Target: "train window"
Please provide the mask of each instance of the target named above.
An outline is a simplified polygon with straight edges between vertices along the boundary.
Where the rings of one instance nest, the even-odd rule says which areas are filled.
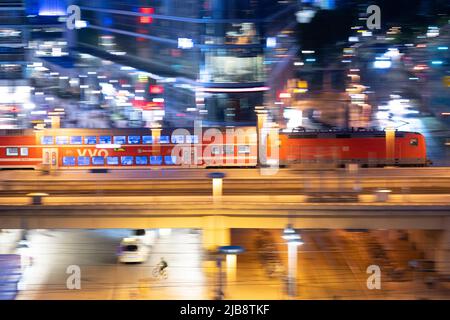
[[[114,143],[114,144],[118,144],[123,145],[121,144],[126,144],[126,136],[115,136],[113,137]]]
[[[162,156],[150,156],[150,164],[155,165],[160,165],[162,162]]]
[[[198,136],[196,135],[187,135],[186,138],[186,143],[198,143],[199,141]]]
[[[61,145],[68,144],[69,139],[68,136],[56,136],[56,144]]]
[[[413,146],[418,146],[418,140],[417,138],[413,138],[411,139],[410,140],[410,145]]]
[[[90,163],[90,158],[86,156],[79,156],[78,159],[78,165],[81,166],[88,166]]]
[[[100,144],[111,144],[111,136],[100,136],[99,141]]]
[[[230,155],[234,155],[234,145],[225,145],[225,154]]]
[[[20,149],[20,155],[23,156],[27,156],[29,155],[29,151],[28,148],[24,147],[23,147],[21,148]]]
[[[128,136],[128,143],[131,144],[140,144],[140,136]]]
[[[153,142],[153,137],[151,136],[144,136],[142,137],[143,139],[143,144],[152,144]]]
[[[185,139],[183,135],[172,135],[171,138],[171,142],[175,144],[176,143],[178,144],[186,142],[185,141]]]
[[[92,164],[95,165],[104,165],[104,157],[96,156],[94,157],[92,157]]]
[[[145,156],[136,156],[136,165],[147,165],[148,163],[148,158]]]
[[[18,151],[19,152],[17,147],[8,147],[10,148],[6,148],[6,155],[9,156],[17,156],[19,155]]]
[[[248,145],[241,145],[239,146],[238,147],[238,154],[249,154],[250,152],[250,146]]]
[[[82,143],[82,137],[80,136],[71,136],[70,139],[70,144],[79,145],[83,144]]]
[[[161,144],[165,143],[169,143],[169,136],[160,136],[160,142]]]
[[[84,138],[85,144],[91,144],[89,145],[96,144],[97,144],[97,137],[95,136],[87,136]]]
[[[45,145],[49,145],[53,144],[53,137],[51,136],[45,136],[41,137],[41,144]]]
[[[110,156],[108,157],[107,158],[107,164],[110,165],[117,165],[119,164],[119,160],[118,157]]]
[[[223,153],[222,147],[220,146],[213,146],[212,145],[211,150],[212,155],[219,155]]]
[[[64,156],[63,159],[63,165],[66,166],[75,166],[75,157],[71,156]]]
[[[172,165],[176,164],[176,156],[164,156],[164,162],[168,165]]]
[[[121,159],[121,164],[124,165],[128,165],[126,166],[133,165],[133,156],[122,156]]]

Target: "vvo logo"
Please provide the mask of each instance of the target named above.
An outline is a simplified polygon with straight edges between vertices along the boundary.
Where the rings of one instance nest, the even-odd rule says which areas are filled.
[[[69,30],[85,28],[87,26],[87,22],[81,20],[81,10],[79,6],[75,5],[70,5],[67,9],[67,14],[68,14],[66,22],[66,25]]]
[[[78,156],[85,156],[96,157],[94,156],[106,157],[110,154],[109,153],[106,149],[77,149],[77,152]]]
[[[379,6],[375,5],[371,5],[367,8],[366,12],[369,16],[366,18],[359,18],[362,20],[366,20],[366,25],[369,30],[380,29],[381,29],[381,10]]]

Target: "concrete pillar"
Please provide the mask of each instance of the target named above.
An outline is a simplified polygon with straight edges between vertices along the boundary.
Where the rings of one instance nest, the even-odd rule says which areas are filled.
[[[219,199],[222,197],[223,187],[223,183],[222,178],[214,178],[212,179],[213,187],[213,195],[214,199]]]
[[[223,179],[225,175],[226,174],[219,172],[208,173],[208,177],[212,179],[213,202],[216,203],[220,203],[222,199],[223,189]]]
[[[443,275],[450,276],[450,218],[445,218],[443,226],[444,230],[442,230],[437,240],[436,246],[435,261],[435,265],[436,269],[439,273]]]
[[[202,239],[203,243],[203,248],[206,250],[216,250],[218,246],[225,246],[231,244],[231,230],[225,226],[225,218],[221,216],[211,216],[204,218]]]

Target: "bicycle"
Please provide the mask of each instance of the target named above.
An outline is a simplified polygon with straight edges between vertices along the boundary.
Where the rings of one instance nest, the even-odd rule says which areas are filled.
[[[161,268],[159,266],[155,266],[152,272],[152,274],[154,278],[166,279],[168,278],[168,274],[166,269],[165,267],[162,271]]]

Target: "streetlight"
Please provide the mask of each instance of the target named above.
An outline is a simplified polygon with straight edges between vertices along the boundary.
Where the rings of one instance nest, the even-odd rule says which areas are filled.
[[[246,250],[240,246],[220,246],[217,253],[226,255],[227,273],[227,282],[234,281],[236,276],[236,269],[237,255],[244,252]],[[224,297],[223,287],[223,283],[222,258],[220,254],[217,259],[217,265],[219,269],[219,277],[218,290],[215,298],[218,300],[222,300]]]
[[[289,223],[284,230],[282,238],[287,242],[288,250],[288,278],[287,287],[288,295],[292,297],[296,297],[296,288],[297,266],[297,246],[305,244],[301,239],[301,237],[294,229]]]
[[[31,258],[29,242],[27,232],[25,229],[24,232],[21,237],[21,239],[17,245],[16,250],[17,248],[17,253],[20,255],[21,265],[22,270],[24,270],[31,265]]]

